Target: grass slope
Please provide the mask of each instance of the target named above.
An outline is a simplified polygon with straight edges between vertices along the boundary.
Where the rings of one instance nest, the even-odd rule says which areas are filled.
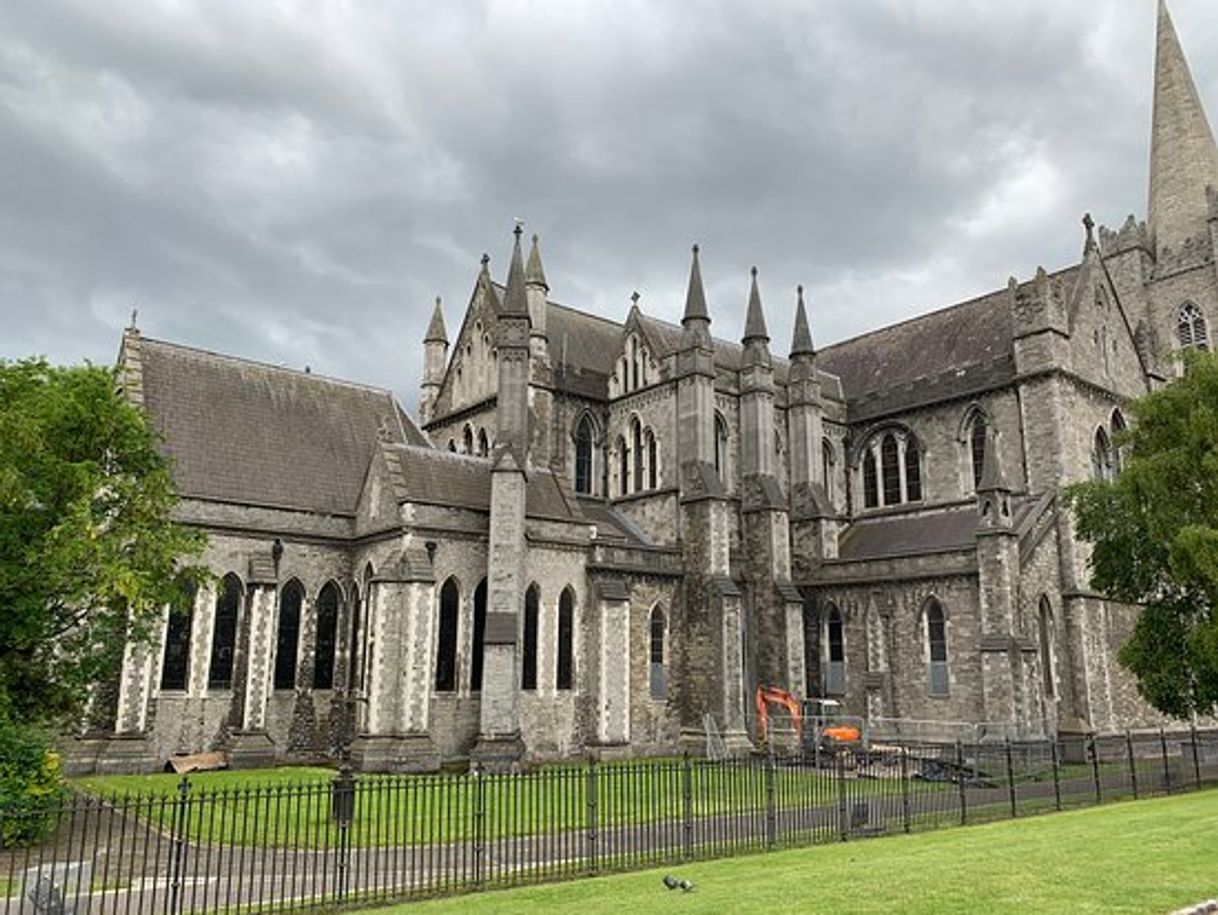
[[[642,873],[411,904],[383,911],[416,915],[500,913],[575,912],[585,915],[655,912],[688,913],[883,912],[924,913],[1162,913],[1218,895],[1218,842],[1213,829],[1218,820],[1218,790],[1008,822],[703,863]],[[674,873],[697,883],[694,893],[669,892],[660,884],[663,873]]]

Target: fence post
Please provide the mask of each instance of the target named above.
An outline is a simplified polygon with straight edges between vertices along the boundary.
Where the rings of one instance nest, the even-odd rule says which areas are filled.
[[[1172,792],[1172,788],[1168,754],[1165,732],[1163,728],[1159,728],[1159,733],[1160,739],[1165,790],[1168,795]]]
[[[595,757],[589,756],[585,784],[585,820],[586,856],[589,873],[596,874],[599,868],[598,852],[599,802],[599,778]]]
[[[767,846],[771,848],[775,847],[777,843],[777,817],[775,791],[776,763],[774,756],[770,753],[767,757],[765,764],[766,819],[766,836]]]
[[[693,795],[692,780],[693,770],[692,761],[687,750],[683,756],[682,779],[682,844],[683,860],[689,861],[692,856],[693,846]]]
[[[1098,804],[1102,802],[1101,786],[1099,768],[1098,749],[1095,734],[1088,734],[1089,747],[1092,764],[1094,788],[1096,803]]]
[[[1198,736],[1195,723],[1190,726],[1190,733],[1192,756],[1195,780],[1195,786],[1198,790],[1202,787],[1202,783],[1199,759]]]
[[[475,792],[474,816],[473,883],[476,888],[481,885],[483,879],[485,844],[486,796],[485,774],[481,763],[477,763],[473,772]]]
[[[838,747],[835,752],[835,780],[837,785],[838,801],[838,816],[840,839],[844,842],[848,840],[849,828],[846,792],[844,759],[842,750]]]
[[[169,914],[176,915],[181,911],[183,873],[185,869],[186,833],[188,826],[189,796],[190,785],[188,777],[184,775],[179,783],[173,823],[173,854],[170,864],[170,881]]]
[[[1012,747],[1009,735],[1004,741],[1005,756],[1011,817],[1016,819],[1017,813],[1017,800],[1013,768]]]
[[[1059,813],[1062,809],[1060,777],[1060,771],[1058,742],[1056,736],[1050,740],[1051,746],[1051,755],[1054,784],[1055,808]]]
[[[336,864],[335,895],[339,899],[345,898],[348,892],[347,879],[350,849],[350,828],[353,817],[355,804],[355,784],[353,771],[349,763],[345,760],[332,782],[332,817],[336,822],[339,831]]]
[[[1127,759],[1134,798],[1135,800],[1139,798],[1139,792],[1137,779],[1135,757],[1131,730],[1127,729],[1126,734]]]
[[[902,743],[900,750],[900,771],[902,795],[902,819],[904,832],[909,833],[911,829],[910,804],[908,771],[907,754],[907,747]]]
[[[958,785],[958,789],[960,812],[960,819],[961,825],[967,825],[967,803],[964,758],[962,744],[961,740],[956,740],[956,773]]]

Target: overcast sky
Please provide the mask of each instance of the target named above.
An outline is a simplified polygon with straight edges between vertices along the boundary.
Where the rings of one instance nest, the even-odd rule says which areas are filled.
[[[514,217],[540,234],[552,299],[621,319],[636,288],[646,311],[676,320],[683,302],[690,243],[700,242],[716,335],[740,336],[750,265],[757,264],[776,353],[787,352],[796,283],[809,287],[813,336],[822,345],[999,287],[1078,257],[1083,211],[1114,227],[1131,211],[1144,218],[1155,13],[1154,0],[856,0],[391,2],[384,0],[5,0],[0,3],[0,358],[42,353],[57,361],[111,362],[133,305],[147,335],[394,388],[411,409],[416,401],[423,333],[433,297],[443,295],[450,332],[455,332],[485,250],[497,279],[505,275]],[[1218,118],[1218,22],[1210,0],[1172,0],[1172,11],[1203,96]]]

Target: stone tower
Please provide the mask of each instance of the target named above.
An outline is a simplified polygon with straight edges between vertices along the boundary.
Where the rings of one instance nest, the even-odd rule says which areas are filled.
[[[976,489],[978,519],[976,532],[978,561],[978,590],[981,628],[982,704],[986,721],[1009,725],[1021,733],[1029,723],[1031,682],[1029,674],[1034,665],[1036,646],[1023,632],[1017,617],[1020,564],[1018,535],[1014,523],[1011,488],[1001,470],[996,437],[991,427],[987,432],[983,470]]]
[[[729,746],[741,749],[750,746],[745,729],[742,651],[742,595],[730,576],[730,504],[725,483],[729,457],[717,450],[714,351],[709,329],[710,321],[701,274],[699,248],[694,245],[680,347],[677,353],[677,429],[684,580],[684,652],[673,697],[681,711],[682,740],[690,750],[701,751],[704,744],[703,716],[711,714]]]
[[[524,749],[520,734],[517,649],[520,609],[523,599],[526,556],[525,531],[527,474],[529,447],[530,316],[520,237],[522,230],[518,224],[503,303],[497,324],[498,373],[497,432],[492,467],[488,572],[488,611],[485,625],[483,675],[479,738],[471,754],[473,761],[489,769],[511,769],[518,765]]]
[[[419,406],[420,423],[427,424],[434,414],[434,406],[442,385],[446,368],[449,345],[443,314],[441,298],[437,296],[431,319],[424,338],[424,369]]]
[[[803,693],[804,669],[802,622],[802,599],[790,581],[790,531],[787,504],[775,474],[776,452],[773,367],[755,266],[753,268],[743,341],[744,353],[741,375],[740,422],[741,448],[742,524],[749,569],[748,617],[746,624],[746,643],[750,670],[746,672],[745,683],[749,691],[758,686],[775,686]]]

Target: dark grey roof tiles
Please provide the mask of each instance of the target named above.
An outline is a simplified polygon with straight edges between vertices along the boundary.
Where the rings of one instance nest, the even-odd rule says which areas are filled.
[[[937,552],[970,550],[975,547],[978,522],[978,512],[975,504],[970,503],[941,510],[915,514],[887,515],[856,520],[845,529],[839,539],[839,561],[851,561],[891,558]],[[1028,497],[1014,500],[1014,525],[1017,529],[1024,525],[1037,503]]]
[[[406,501],[489,512],[491,492],[492,461],[488,458],[463,455],[438,449],[398,446],[396,450],[402,471]],[[532,517],[579,520],[567,503],[557,479],[549,471],[533,468],[529,470],[526,494],[526,513]]]
[[[426,440],[388,391],[141,337],[142,376],[145,405],[171,459],[177,491],[185,497],[344,515],[353,515],[378,435],[426,446]]]

